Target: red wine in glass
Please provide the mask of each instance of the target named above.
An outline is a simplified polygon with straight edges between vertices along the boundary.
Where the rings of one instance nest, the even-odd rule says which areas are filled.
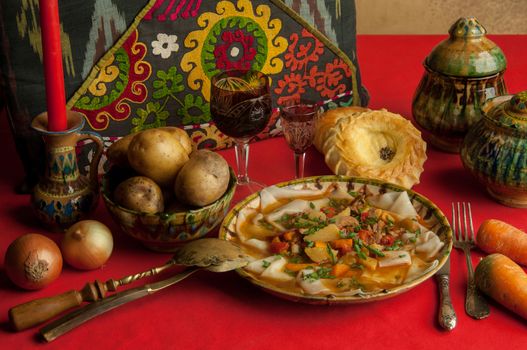
[[[300,178],[304,176],[305,151],[311,146],[314,138],[316,118],[318,114],[318,108],[315,103],[307,102],[297,102],[299,103],[281,107],[280,117],[285,139],[290,149],[294,150],[295,158],[296,178]]]
[[[255,190],[259,190],[265,186],[249,180],[247,171],[248,161],[249,141],[252,137],[264,130],[268,123],[272,109],[269,84],[269,78],[261,72],[252,70],[232,70],[219,73],[211,78],[211,99],[210,106],[211,116],[217,127],[221,132],[235,140],[236,153],[238,185],[248,185]]]

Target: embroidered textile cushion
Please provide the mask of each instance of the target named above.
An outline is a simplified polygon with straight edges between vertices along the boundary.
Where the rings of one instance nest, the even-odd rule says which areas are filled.
[[[212,1],[190,0],[152,0],[147,2],[107,0],[70,1],[59,2],[62,27],[62,39],[68,107],[83,114],[87,121],[86,128],[101,134],[107,143],[132,132],[165,125],[176,125],[185,128],[197,147],[217,149],[230,146],[232,141],[217,130],[211,121],[209,106],[211,76],[222,70],[240,68],[259,69],[270,76],[272,93],[275,107],[285,98],[301,95],[325,103],[326,108],[341,105],[366,105],[368,96],[360,83],[360,76],[355,53],[355,21],[353,1],[263,0],[234,0]],[[20,1],[8,0],[2,9],[3,54],[1,64],[3,83],[7,86],[9,108],[20,153],[26,161],[26,171],[31,174],[36,165],[38,140],[28,128],[31,118],[45,109],[40,46],[37,0]],[[279,134],[281,128],[275,111],[268,126],[256,139],[260,139]]]

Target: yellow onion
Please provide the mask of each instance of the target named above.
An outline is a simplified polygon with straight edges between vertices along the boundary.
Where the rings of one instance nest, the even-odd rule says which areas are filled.
[[[30,233],[21,236],[12,242],[7,249],[4,262],[4,267],[7,275],[13,283],[22,288],[32,290],[40,289],[46,286],[55,280],[61,274],[63,261],[60,250],[54,241],[41,234]]]
[[[113,238],[111,232],[108,227],[99,221],[91,220],[84,220],[78,222],[70,227],[66,232],[62,240],[61,245],[62,254],[65,261],[70,265],[78,269],[86,270],[90,270],[98,268],[105,264],[111,255],[113,248]]]

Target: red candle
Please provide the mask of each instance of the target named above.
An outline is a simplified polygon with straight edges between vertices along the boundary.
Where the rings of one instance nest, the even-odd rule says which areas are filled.
[[[48,131],[62,131],[67,129],[66,108],[66,103],[64,83],[60,30],[60,23],[58,7],[58,0],[39,0],[40,12],[41,34],[42,42],[46,98],[48,117]]]

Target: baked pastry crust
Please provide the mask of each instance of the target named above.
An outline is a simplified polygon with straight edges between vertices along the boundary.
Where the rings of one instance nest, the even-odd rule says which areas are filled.
[[[357,114],[353,112],[338,118],[333,128],[323,129],[327,136],[321,147],[326,163],[335,174],[342,175],[374,178],[393,183],[409,188],[418,183],[426,158],[426,143],[422,140],[420,132],[406,119],[400,115],[383,110],[372,110]]]
[[[350,107],[342,107],[331,109],[323,113],[318,119],[315,126],[315,134],[314,138],[313,143],[319,152],[323,153],[323,145],[328,136],[331,129],[334,128],[337,123],[341,118],[351,116],[357,116],[366,111],[370,111],[370,109],[363,107],[352,106]]]

